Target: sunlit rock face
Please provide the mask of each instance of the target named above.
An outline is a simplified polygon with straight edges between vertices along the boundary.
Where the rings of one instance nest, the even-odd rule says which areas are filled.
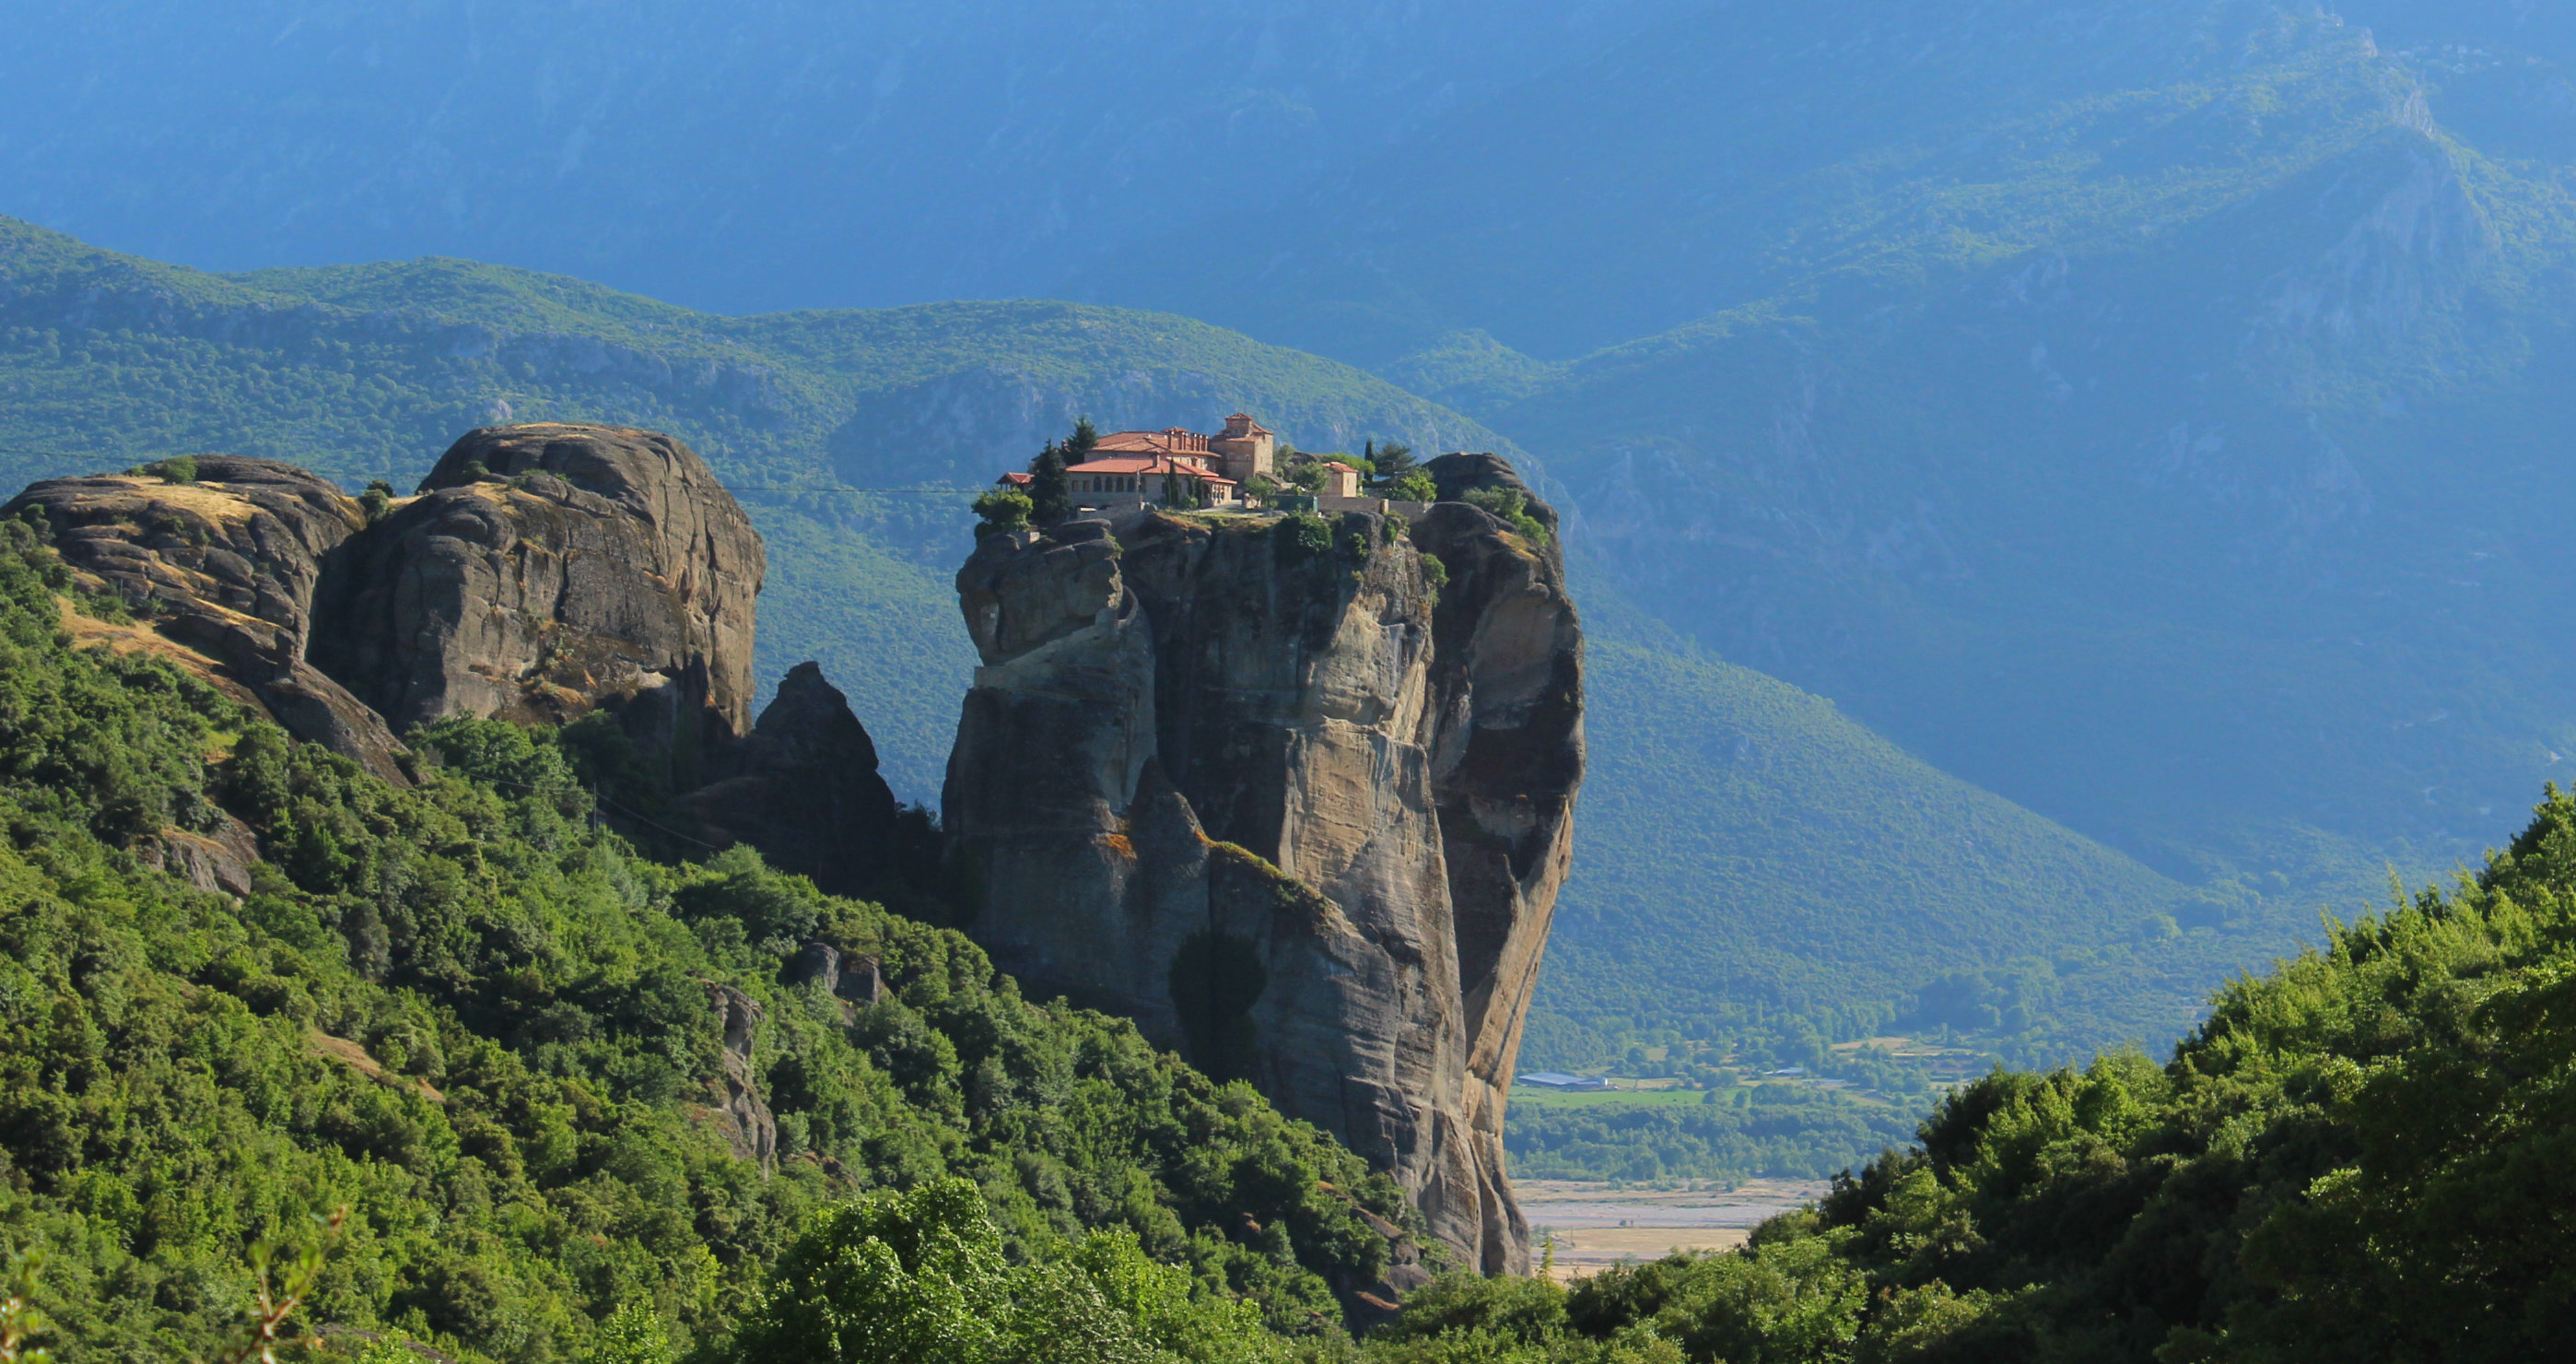
[[[118,647],[146,647],[217,683],[240,700],[265,710],[300,737],[325,744],[390,779],[402,780],[395,735],[370,707],[307,658],[316,632],[314,611],[319,585],[368,523],[363,506],[328,481],[286,463],[207,454],[189,461],[193,478],[177,482],[156,474],[108,475],[38,481],[9,503],[5,515],[40,518],[77,585],[124,603],[138,615],[138,627]]]

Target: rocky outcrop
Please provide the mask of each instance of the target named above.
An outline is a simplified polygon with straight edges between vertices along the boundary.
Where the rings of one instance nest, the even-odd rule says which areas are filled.
[[[737,1157],[757,1162],[766,1171],[776,1155],[776,1120],[758,1091],[752,1057],[763,1012],[759,1004],[734,986],[714,984],[709,986],[710,1006],[721,1035],[718,1073],[710,1079],[708,1113],[717,1130]]]
[[[452,445],[412,498],[353,543],[322,595],[315,662],[385,717],[396,731],[458,713],[558,724],[600,707],[612,708],[645,751],[668,756],[676,790],[704,780],[711,757],[750,729],[754,603],[766,567],[762,544],[747,517],[695,452],[668,435],[604,426],[538,424],[477,429]]]
[[[831,944],[815,941],[804,944],[781,971],[780,980],[784,985],[819,984],[823,992],[858,1006],[874,1005],[884,998],[883,977],[878,959],[861,956],[845,956]]]
[[[82,587],[123,600],[176,648],[171,656],[211,674],[303,738],[325,744],[390,779],[402,781],[394,733],[372,709],[307,659],[314,636],[313,606],[321,581],[368,522],[361,505],[321,478],[276,461],[212,455],[195,457],[192,482],[145,473],[47,480],[24,490],[0,515],[43,517],[59,555]]]
[[[1213,1074],[1249,1078],[1287,1112],[1330,1129],[1407,1185],[1437,1236],[1486,1271],[1527,1269],[1527,1231],[1504,1176],[1501,1118],[1531,987],[1567,858],[1582,757],[1580,635],[1557,553],[1465,502],[1443,501],[1409,527],[1360,512],[1330,520],[1144,514],[987,538],[957,577],[961,601],[983,662],[965,704],[943,803],[947,829],[979,892],[969,930],[1030,989],[1126,1014]],[[1446,498],[1519,481],[1492,457],[1449,456],[1431,466]]]
[[[80,588],[127,602],[139,623],[66,616],[84,636],[121,650],[150,650],[199,673],[307,741],[322,743],[397,781],[406,779],[396,735],[458,713],[553,724],[608,709],[660,773],[657,793],[678,792],[676,818],[702,817],[717,837],[749,841],[834,890],[858,890],[883,877],[895,860],[896,808],[866,732],[812,663],[793,670],[756,729],[749,723],[755,602],[766,565],[760,536],[701,459],[672,437],[621,428],[551,424],[480,429],[457,441],[410,500],[352,499],[323,479],[274,461],[205,455],[139,473],[39,482],[10,503],[4,514],[39,519]],[[705,1111],[736,1153],[767,1166],[775,1157],[776,1127],[751,1064],[761,1009],[738,989],[710,984],[710,1006],[723,1037]],[[258,835],[229,816],[205,833],[172,828],[135,842],[138,858],[211,893],[249,895]],[[813,944],[799,961],[853,1007],[877,1002],[884,987],[877,963]]]
[[[195,456],[192,470],[50,480],[31,485],[0,514],[40,516],[80,586],[128,602],[172,659],[205,674],[303,739],[330,746],[391,780],[404,780],[397,734],[456,713],[558,723],[607,707],[680,791],[722,772],[749,725],[755,600],[765,567],[762,543],[743,512],[694,451],[668,436],[616,427],[542,424],[478,429],[456,442],[410,500],[387,504],[381,517],[325,480],[275,460]]]
[[[808,876],[827,893],[857,896],[874,893],[897,872],[896,800],[880,773],[875,745],[840,693],[810,660],[789,670],[748,740],[720,760],[720,779],[680,797],[678,807],[699,824],[708,842],[750,841],[774,867]]]
[[[205,834],[172,827],[142,842],[134,849],[140,860],[206,891],[238,898],[249,895],[253,887],[251,868],[260,858],[256,834],[229,813],[217,812],[215,826]]]

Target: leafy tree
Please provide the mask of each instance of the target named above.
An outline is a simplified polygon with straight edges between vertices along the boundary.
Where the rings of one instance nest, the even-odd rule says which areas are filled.
[[[1328,554],[1333,549],[1334,537],[1332,524],[1315,513],[1297,512],[1283,517],[1272,530],[1279,553],[1290,559],[1313,558]]]
[[[1391,489],[1418,475],[1426,479],[1412,455],[1410,446],[1393,442],[1380,446],[1371,442],[1365,457],[1370,471],[1370,487],[1391,498],[1397,496]],[[1418,498],[1407,498],[1406,500],[1430,500]]]
[[[1286,1358],[1286,1342],[1263,1331],[1257,1313],[1223,1296],[1194,1298],[1188,1275],[1151,1261],[1131,1233],[1101,1233],[1031,1263],[1013,1264],[982,1197],[970,1182],[953,1179],[819,1210],[781,1257],[766,1289],[733,1343],[731,1355],[745,1364],[869,1364],[892,1360],[949,1364],[1221,1362]]]
[[[961,1180],[938,1180],[912,1191],[818,1210],[781,1257],[758,1304],[735,1339],[735,1353],[747,1364],[868,1364],[896,1359],[932,1364],[982,1364],[1003,1357],[1009,1341],[1012,1286],[1000,1236],[973,1185]]]
[[[1437,484],[1427,472],[1415,469],[1390,482],[1381,482],[1380,489],[1382,495],[1398,501],[1432,502],[1437,500]]]
[[[1073,429],[1062,443],[1062,452],[1069,465],[1082,463],[1088,460],[1100,437],[1093,422],[1088,416],[1078,418]]]

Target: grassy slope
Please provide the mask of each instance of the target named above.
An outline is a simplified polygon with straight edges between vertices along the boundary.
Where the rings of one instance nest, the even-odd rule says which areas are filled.
[[[352,481],[381,475],[404,485],[464,427],[500,418],[595,417],[652,425],[689,438],[737,488],[771,544],[759,667],[768,678],[810,656],[851,695],[905,798],[935,801],[970,656],[947,579],[964,545],[960,492],[863,492],[992,469],[1082,410],[1108,421],[1157,425],[1247,407],[1309,447],[1354,445],[1367,434],[1406,436],[1423,446],[1508,446],[1464,420],[1348,368],[1175,317],[1045,303],[980,303],[740,319],[700,314],[558,277],[448,260],[217,276],[114,256],[21,224],[0,229],[0,483],[209,447],[273,455]],[[1712,719],[1708,678],[1753,675],[1605,649],[1580,861],[1549,999],[1595,999],[1585,1016],[1715,1010],[1685,1030],[1719,1037],[1754,999],[1860,1024],[1886,1019],[1938,965],[1999,967],[2021,954],[2071,962],[2100,931],[2122,932],[2179,893],[2113,856],[1963,788],[1946,788],[1849,727],[1839,763],[1794,763],[1773,780],[1702,786],[1697,764],[1643,760],[1633,733],[1675,743]],[[1634,975],[1585,947],[1586,924],[1616,916],[1673,937],[1658,904],[1746,906],[1730,943],[1761,946],[1764,971],[1657,977],[1688,1009],[1654,1010],[1628,997]],[[1897,831],[1909,848],[1944,848],[1953,810],[1939,798],[1873,812],[1853,792],[1911,780],[1956,793],[2005,851],[1815,874],[1830,890],[1795,888],[1797,864]],[[2085,1003],[2084,1036],[2153,1032],[2219,976],[2214,967],[2171,992]],[[1786,699],[1736,714],[1737,729],[1784,753],[1816,750]],[[1615,1053],[1622,1026],[1587,1035],[1543,1022],[1532,1056]],[[1993,932],[1994,885],[2039,927],[2024,945]],[[1887,763],[1915,777],[1869,775]]]

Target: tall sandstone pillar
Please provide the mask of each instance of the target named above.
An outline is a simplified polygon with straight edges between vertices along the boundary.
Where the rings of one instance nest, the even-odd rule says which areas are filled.
[[[965,703],[942,806],[954,850],[971,864],[979,901],[968,929],[1028,990],[1123,1014],[1215,1076],[1248,1079],[1286,1112],[1324,1127],[1397,1177],[1464,1263],[1491,1272],[1528,1269],[1527,1229],[1503,1168],[1502,1119],[1527,1005],[1570,850],[1571,812],[1582,769],[1581,634],[1552,532],[1539,542],[1458,498],[1474,487],[1525,488],[1500,459],[1455,454],[1430,465],[1445,498],[1409,526],[1359,512],[1325,521],[1141,513],[986,539],[957,577],[962,606],[983,661]]]

